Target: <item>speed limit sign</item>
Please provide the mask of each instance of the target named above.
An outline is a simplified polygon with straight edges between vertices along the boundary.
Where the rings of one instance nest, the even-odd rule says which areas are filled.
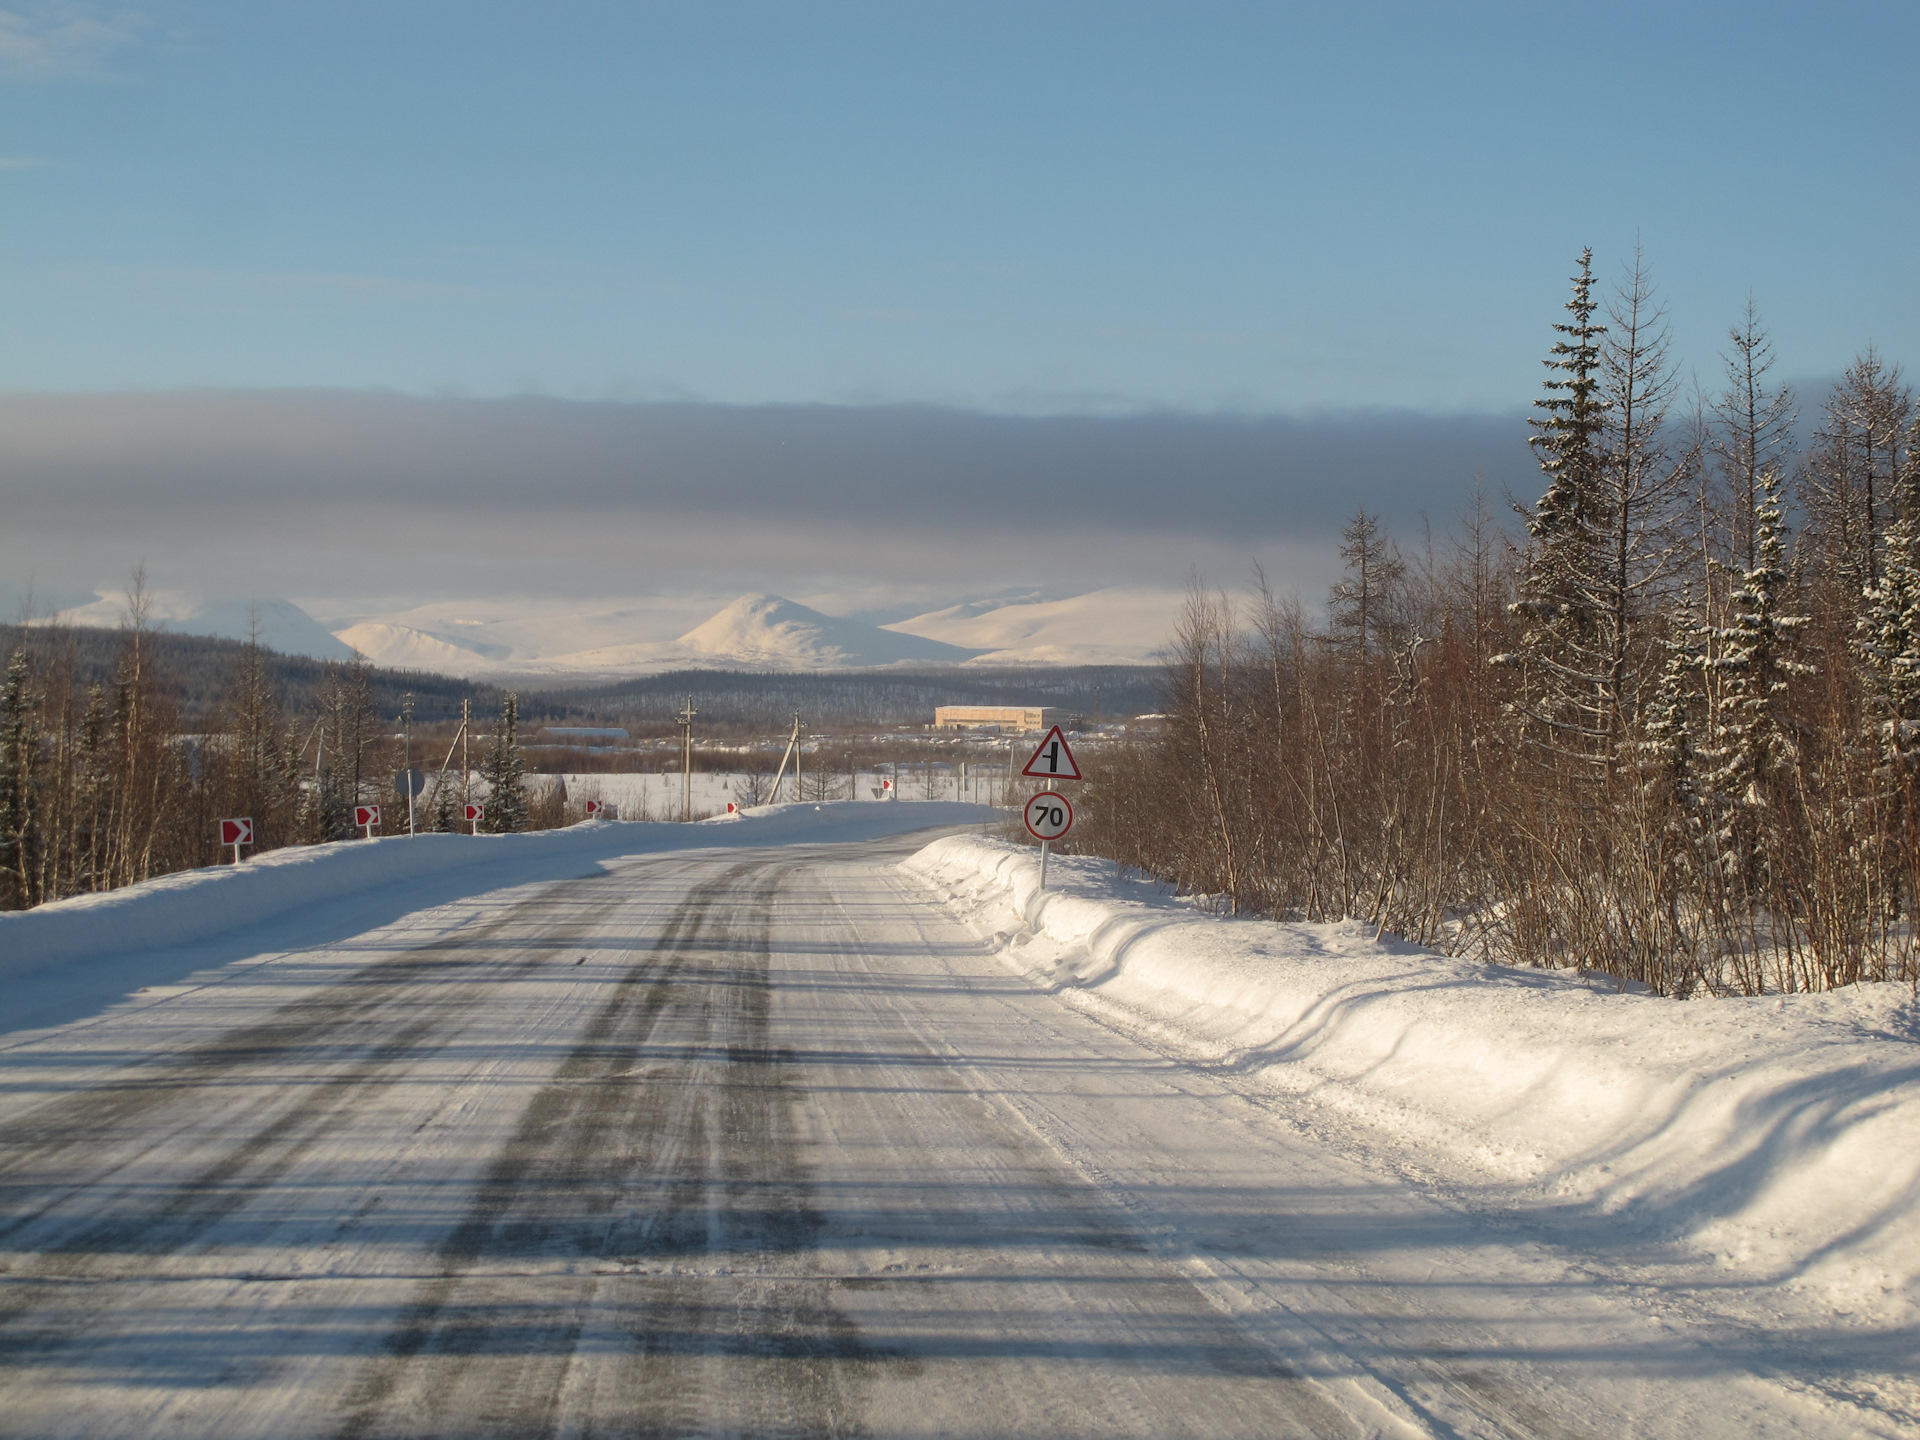
[[[1041,792],[1033,796],[1025,806],[1024,818],[1027,829],[1036,838],[1044,842],[1058,840],[1069,832],[1073,823],[1072,807],[1064,795],[1056,792]]]

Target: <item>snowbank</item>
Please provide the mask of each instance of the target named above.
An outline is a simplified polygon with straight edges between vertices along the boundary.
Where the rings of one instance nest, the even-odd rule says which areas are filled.
[[[1679,1002],[1626,993],[1576,974],[1491,968],[1422,951],[1355,926],[1238,921],[1205,915],[1092,859],[1055,859],[1043,894],[1034,851],[1002,842],[955,836],[927,846],[902,867],[926,882],[1033,981],[1203,1060],[1245,1070],[1400,1148],[1405,1165],[1530,1208],[1538,1218],[1578,1229],[1587,1247],[1664,1238],[1750,1277],[1786,1282],[1828,1308],[1911,1314],[1920,1297],[1920,1030],[1907,986],[1862,986],[1832,995]]]
[[[910,806],[841,804],[761,806],[747,815],[690,824],[597,822],[524,835],[430,835],[387,837],[273,851],[242,863],[176,873],[111,892],[76,897],[24,911],[0,913],[0,980],[50,966],[198,943],[307,907],[414,885],[431,878],[455,879],[454,892],[470,895],[509,885],[582,874],[620,857],[672,850],[866,839],[1000,818],[999,812],[972,805],[930,803]]]

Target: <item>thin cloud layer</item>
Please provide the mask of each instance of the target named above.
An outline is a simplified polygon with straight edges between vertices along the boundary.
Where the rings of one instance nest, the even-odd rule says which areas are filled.
[[[65,1],[60,3],[37,2],[0,9],[0,77],[16,81],[98,80],[108,77],[110,58],[135,41],[142,22],[129,7],[104,8]]]

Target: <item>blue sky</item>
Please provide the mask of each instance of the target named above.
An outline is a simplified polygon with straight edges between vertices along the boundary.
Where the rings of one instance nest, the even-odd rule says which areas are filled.
[[[1639,242],[1672,314],[1675,361],[1713,387],[1725,334],[1751,292],[1807,405],[1864,344],[1919,366],[1920,4],[1294,5],[1083,3],[485,3],[481,0],[0,0],[0,594],[81,599],[144,561],[156,583],[237,597],[318,598],[340,613],[476,594],[856,594],[903,613],[1003,589],[1238,583],[1254,559],[1312,603],[1336,573],[1339,524],[1363,503],[1409,540],[1457,515],[1478,477],[1495,511],[1539,494],[1523,420],[1582,245],[1609,281]]]
[[[1608,276],[1639,239],[1670,305],[1681,362],[1704,372],[1751,289],[1791,374],[1832,374],[1868,341],[1897,360],[1918,355],[1920,5],[696,4],[274,3],[0,5],[0,385],[18,392],[314,386],[444,395],[854,403],[908,401],[1031,412],[1159,408],[1264,412],[1383,406],[1435,411],[1506,409],[1530,400],[1573,256],[1588,243]]]

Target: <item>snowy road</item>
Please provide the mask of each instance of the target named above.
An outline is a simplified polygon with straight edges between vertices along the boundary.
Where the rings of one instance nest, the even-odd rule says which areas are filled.
[[[424,911],[356,939],[240,965],[10,1048],[0,1118],[4,1245],[0,1258],[0,1433],[37,1436],[1028,1435],[1693,1437],[1912,1433],[1811,1383],[1776,1357],[1817,1361],[1822,1337],[1740,1333],[1567,1253],[1444,1206],[1299,1125],[1283,1099],[1231,1072],[1187,1064],[1014,976],[892,864],[921,841],[662,855]]]

